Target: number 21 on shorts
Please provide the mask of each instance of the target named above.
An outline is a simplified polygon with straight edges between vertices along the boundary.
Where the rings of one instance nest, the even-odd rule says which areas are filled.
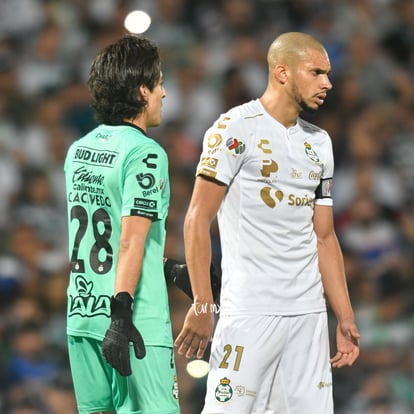
[[[224,356],[220,364],[219,363],[219,368],[228,369],[229,367],[229,363],[228,361],[231,356],[235,353],[236,355],[234,364],[232,369],[235,371],[238,371],[240,366],[244,348],[243,346],[236,345],[233,351],[233,349],[232,345],[228,344],[226,344],[223,349],[224,351]]]

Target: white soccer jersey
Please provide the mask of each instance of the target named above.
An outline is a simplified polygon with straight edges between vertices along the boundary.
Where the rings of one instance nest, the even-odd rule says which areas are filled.
[[[228,185],[228,190],[218,212],[218,219],[222,250],[222,286],[220,311],[222,315],[268,314],[291,315],[323,311],[326,307],[318,264],[316,238],[312,222],[314,203],[332,205],[331,190],[333,171],[333,157],[331,139],[325,131],[299,118],[295,126],[286,128],[267,113],[259,100],[253,100],[222,115],[205,134],[202,153],[196,174],[213,178]]]

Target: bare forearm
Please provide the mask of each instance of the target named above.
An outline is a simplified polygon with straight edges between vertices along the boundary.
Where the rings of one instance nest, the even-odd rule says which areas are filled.
[[[339,244],[334,232],[333,234],[323,240],[319,240],[318,243],[319,268],[322,276],[322,280],[325,294],[330,305],[338,320],[353,319],[354,315],[350,301],[346,279],[343,259]]]
[[[211,248],[210,223],[207,218],[203,219],[194,212],[189,212],[186,217],[184,228],[184,237],[186,260],[189,272],[192,289],[195,302],[213,303],[210,279]]]
[[[128,292],[132,296],[134,296],[139,280],[141,272],[144,253],[145,240],[138,236],[137,236],[130,239],[121,241],[120,243],[115,286],[115,294],[119,292]]]

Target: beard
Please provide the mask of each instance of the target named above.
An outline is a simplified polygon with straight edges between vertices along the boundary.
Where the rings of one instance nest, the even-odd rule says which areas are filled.
[[[317,112],[319,108],[313,108],[308,105],[302,98],[298,103],[300,108],[301,113],[302,111],[307,113],[309,114],[313,114]]]
[[[314,114],[319,109],[318,105],[317,107],[310,107],[306,102],[301,94],[300,94],[298,89],[296,85],[294,85],[292,89],[292,92],[295,100],[299,108],[300,113],[301,112],[305,112],[309,114]]]

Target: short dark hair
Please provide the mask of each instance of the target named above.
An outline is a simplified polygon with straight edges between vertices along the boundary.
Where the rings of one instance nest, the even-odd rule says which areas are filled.
[[[92,64],[87,83],[92,97],[92,106],[95,110],[97,122],[108,124],[117,124],[127,119],[135,118],[138,114],[142,113],[147,104],[145,100],[139,97],[139,86],[144,85],[152,91],[159,80],[161,75],[161,61],[157,46],[146,38],[127,35],[104,49],[97,55]]]

